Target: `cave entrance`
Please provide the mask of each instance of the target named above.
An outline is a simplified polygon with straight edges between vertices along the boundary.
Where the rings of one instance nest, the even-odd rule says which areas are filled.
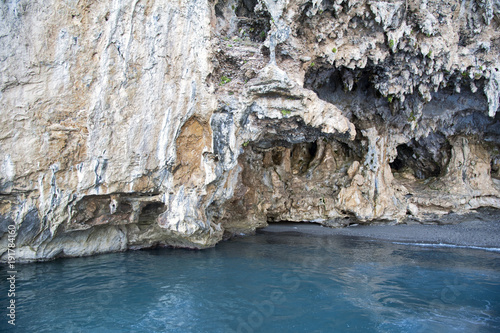
[[[411,140],[410,142],[397,146],[397,156],[390,164],[393,174],[398,174],[407,176],[412,176],[419,180],[423,180],[441,176],[451,156],[451,146],[443,136],[432,135],[420,140]]]
[[[355,160],[362,158],[346,143],[335,138],[318,135],[314,132],[304,132],[303,141],[289,142],[282,136],[269,136],[258,141],[244,143],[242,147],[243,151],[238,158],[241,169],[237,186],[231,199],[224,203],[224,215],[219,219],[228,234],[237,235],[246,231],[264,227],[269,223],[310,223],[331,226],[343,226],[355,223],[343,217],[351,218],[349,214],[338,210],[337,196],[341,189],[347,187],[350,180],[345,173]],[[299,137],[296,130],[292,135]]]

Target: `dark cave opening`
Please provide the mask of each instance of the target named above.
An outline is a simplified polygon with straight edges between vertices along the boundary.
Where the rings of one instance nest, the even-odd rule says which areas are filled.
[[[400,171],[405,165],[404,161],[401,158],[399,154],[398,155],[394,160],[391,164],[390,162],[390,168],[395,171]]]
[[[439,177],[445,168],[451,155],[451,147],[443,135],[432,134],[429,136],[419,140],[414,139],[407,143],[397,146],[397,157],[389,164],[394,173],[405,173],[410,172],[416,178],[422,180],[434,177]]]
[[[310,156],[314,157],[315,156],[317,152],[318,146],[316,141],[312,141],[314,142],[309,143],[308,148]]]
[[[350,69],[342,66],[338,68],[334,68],[329,65],[317,65],[319,66],[310,67],[305,75],[304,88],[310,89],[321,95],[332,94],[337,92],[343,95],[350,93],[359,92],[367,95],[367,97],[382,97],[374,85],[379,76],[383,75],[379,69],[375,67],[367,67],[363,69]]]
[[[152,202],[154,203],[149,203],[141,209],[141,214],[145,214],[145,215],[154,213],[163,208],[164,208],[165,205],[163,203],[159,202]]]
[[[344,67],[333,68],[327,64],[320,64],[309,68],[306,73],[304,81],[304,88],[314,91],[319,98],[338,107],[346,117],[358,127],[364,127],[363,123],[372,122],[377,118],[384,122],[395,121],[394,114],[397,113],[398,105],[397,100],[389,96],[384,97],[375,87],[377,82],[380,81],[383,75],[383,71],[377,67],[372,65],[362,69],[352,69]]]
[[[128,213],[132,212],[132,205],[130,203],[121,201],[123,202],[120,202],[116,210],[119,213]]]
[[[276,165],[281,165],[281,164],[283,160],[283,153],[281,149],[277,149],[272,151],[272,160],[275,166]]]
[[[291,153],[291,169],[294,174],[304,174],[308,170],[311,163],[316,155],[318,147],[317,143],[315,141],[311,142],[307,142],[294,144]]]
[[[432,177],[438,177],[441,173],[441,168],[439,164],[429,159],[422,156],[412,148],[404,144],[397,147],[398,154],[394,162],[390,163],[391,168],[395,171],[399,172],[410,171],[416,178],[421,180],[426,179]]]
[[[412,168],[413,164],[411,160],[415,160],[416,158],[415,154],[412,148],[405,144],[400,144],[402,145],[397,146],[397,155],[393,162],[389,163],[392,170],[397,171],[402,171],[406,168],[410,168],[414,172]],[[418,178],[421,178],[416,175],[414,175]]]
[[[154,218],[155,220],[155,218],[166,210],[166,207],[164,203],[160,202],[151,202],[142,207],[139,217],[139,223],[151,223]]]

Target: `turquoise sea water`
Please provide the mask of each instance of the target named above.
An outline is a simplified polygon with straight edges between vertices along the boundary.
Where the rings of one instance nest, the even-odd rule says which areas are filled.
[[[9,332],[291,332],[500,332],[500,253],[473,249],[431,248],[341,236],[318,237],[286,233],[273,233],[241,238],[221,243],[215,248],[201,251],[164,249],[109,254],[83,258],[61,259],[51,262],[17,266],[16,329],[8,325],[5,309],[0,324],[0,329]],[[7,283],[1,283],[0,300],[3,310],[7,305]],[[1,278],[6,282],[6,268],[2,265]]]

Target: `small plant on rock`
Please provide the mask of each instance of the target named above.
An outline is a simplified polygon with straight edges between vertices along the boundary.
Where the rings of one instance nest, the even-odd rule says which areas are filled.
[[[223,75],[220,80],[220,85],[223,85],[228,83],[231,82],[231,78],[227,77],[228,76]]]
[[[410,122],[412,122],[416,121],[416,117],[413,111],[412,110],[408,118],[409,123]]]

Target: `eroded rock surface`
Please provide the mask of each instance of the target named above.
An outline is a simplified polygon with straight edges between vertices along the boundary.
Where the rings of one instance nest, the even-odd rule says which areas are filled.
[[[156,246],[210,248],[225,237],[253,231],[271,221],[310,221],[333,227],[354,223],[433,221],[450,212],[462,214],[480,207],[500,208],[500,52],[500,3],[496,1],[344,1],[276,0],[178,1],[40,1],[10,0],[0,3],[0,129],[0,252],[5,260],[8,225],[17,225],[17,257],[22,260],[38,260]]]

